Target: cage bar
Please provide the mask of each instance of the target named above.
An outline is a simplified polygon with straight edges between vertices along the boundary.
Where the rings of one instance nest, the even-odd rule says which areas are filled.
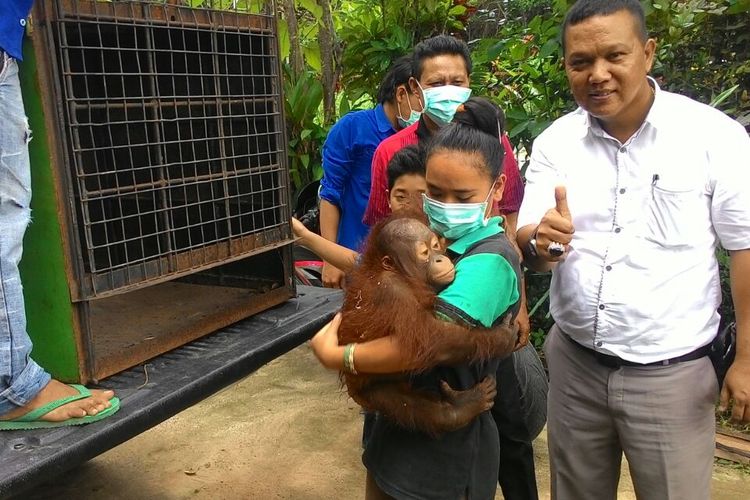
[[[275,21],[268,3],[234,1],[192,2],[206,8],[196,9],[170,3],[139,1],[110,2],[59,0],[55,2],[54,39],[64,115],[63,122],[74,192],[76,224],[82,255],[80,299],[104,297],[209,268],[251,255],[290,238],[288,227],[288,190]]]

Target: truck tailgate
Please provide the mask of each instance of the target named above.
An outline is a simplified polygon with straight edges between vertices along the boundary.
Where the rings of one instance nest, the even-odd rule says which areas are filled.
[[[225,387],[247,376],[264,364],[294,348],[309,338],[332,317],[341,306],[342,292],[327,289],[298,286],[298,297],[278,306],[157,357],[144,364],[101,381],[101,387],[114,389],[121,400],[121,408],[118,413],[100,422],[89,425],[37,431],[5,431],[0,434],[0,497],[5,498],[68,470],[108,450],[154,426]]]

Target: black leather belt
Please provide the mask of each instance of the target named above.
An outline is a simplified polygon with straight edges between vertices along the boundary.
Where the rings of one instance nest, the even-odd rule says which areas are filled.
[[[632,367],[667,366],[679,363],[698,359],[708,355],[711,349],[711,344],[700,347],[695,350],[681,356],[659,361],[647,363],[641,363],[625,360],[616,356],[605,354],[586,347],[572,339],[571,337],[561,331],[562,336],[568,340],[571,344],[592,356],[601,365],[610,368],[616,369],[623,366]]]

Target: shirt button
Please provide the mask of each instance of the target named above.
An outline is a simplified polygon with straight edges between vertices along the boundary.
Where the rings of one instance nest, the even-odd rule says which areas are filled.
[[[596,347],[602,347],[603,343],[602,341],[597,341],[596,343]]]
[[[26,26],[26,20],[27,19],[23,18],[21,19],[20,20],[20,25],[22,26]]]
[[[626,189],[625,188],[621,188],[619,191],[620,194],[624,194],[626,191]]]
[[[611,271],[612,270],[612,266],[610,265],[608,265],[604,268],[608,271]]]
[[[618,228],[615,228],[615,233],[619,233],[621,232],[621,228],[620,227],[616,227]]]
[[[623,146],[624,147],[621,147],[619,151],[622,153],[626,153],[627,152],[627,148]]]
[[[601,304],[598,306],[600,310],[604,310],[605,309],[605,305],[603,304]]]

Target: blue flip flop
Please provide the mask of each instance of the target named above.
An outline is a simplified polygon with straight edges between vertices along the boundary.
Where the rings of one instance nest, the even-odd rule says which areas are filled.
[[[92,396],[91,391],[82,385],[74,384],[69,385],[78,391],[77,395],[71,396],[53,401],[22,416],[15,419],[0,421],[0,431],[5,430],[22,430],[56,428],[68,426],[82,425],[87,424],[101,420],[110,416],[118,411],[120,407],[120,400],[116,397],[109,399],[111,406],[93,416],[77,417],[71,418],[67,420],[56,422],[50,422],[39,419],[46,414],[62,406],[71,402],[87,398]]]

